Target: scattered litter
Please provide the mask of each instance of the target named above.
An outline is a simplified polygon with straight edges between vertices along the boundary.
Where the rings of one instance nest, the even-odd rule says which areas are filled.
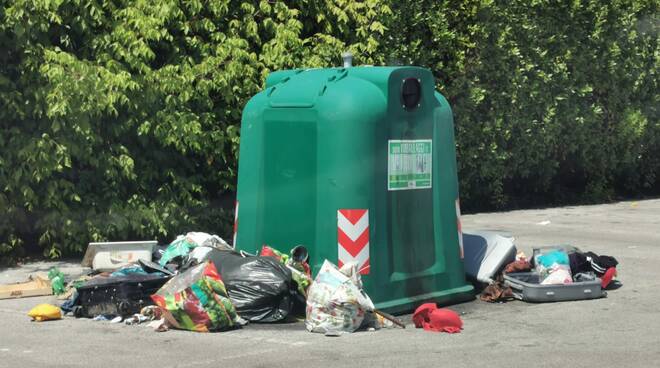
[[[164,318],[162,319],[155,320],[151,322],[146,326],[153,328],[154,331],[159,332],[164,332],[169,330],[169,328],[166,320]]]
[[[140,314],[147,317],[150,320],[161,319],[162,317],[162,310],[157,306],[149,306],[145,307],[140,310]]]
[[[56,267],[52,267],[48,273],[48,277],[51,282],[52,291],[54,295],[62,295],[65,291],[64,278],[64,274]]]
[[[374,308],[374,312],[382,328],[391,328],[395,326],[405,329],[405,324],[399,319],[394,316],[379,310],[375,309]]]
[[[37,296],[52,295],[52,288],[51,283],[45,274],[36,274],[34,275],[30,275],[27,282],[3,285],[0,285],[0,299],[4,299],[28,297]]]
[[[459,315],[455,311],[445,308],[438,308],[435,303],[425,303],[418,307],[413,314],[413,321],[416,328],[422,328],[427,331],[454,333],[458,333],[462,330],[463,323]]]
[[[62,314],[60,308],[56,306],[49,304],[40,304],[33,308],[28,312],[28,316],[29,316],[34,320],[39,322],[43,321],[52,320],[57,320],[62,318]]]
[[[504,280],[501,274],[496,277],[494,281],[485,288],[480,295],[480,300],[487,302],[494,303],[499,303],[508,301],[514,299],[513,291],[511,287],[505,284]]]
[[[96,321],[109,321],[116,317],[113,315],[97,315],[91,320]]]
[[[109,321],[111,322],[109,323],[121,323],[123,319],[121,316],[117,316]]]
[[[342,332],[353,332],[361,326],[366,313],[375,310],[372,302],[362,289],[362,284],[356,263],[347,263],[340,269],[326,259],[309,291],[307,302],[307,310],[305,324],[308,331],[313,332],[323,333],[327,336],[334,336]]]
[[[140,314],[134,314],[134,315],[130,317],[125,319],[125,324],[130,325],[139,324],[151,320],[147,316]]]
[[[81,286],[85,282],[93,278],[87,275],[86,275],[82,275],[75,279],[71,281],[66,285],[64,293],[58,295],[57,300],[71,300],[73,295],[77,292],[77,288]]]
[[[535,224],[537,225],[545,226],[551,224],[551,221],[549,220],[545,220],[537,223]]]

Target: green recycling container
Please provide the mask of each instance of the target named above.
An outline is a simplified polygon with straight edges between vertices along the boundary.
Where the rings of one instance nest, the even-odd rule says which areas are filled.
[[[417,67],[345,67],[335,68],[277,71],[268,76],[265,90],[254,96],[245,106],[242,117],[234,243],[237,249],[256,254],[264,244],[285,252],[302,243],[309,251],[309,262],[314,274],[326,259],[340,266],[349,262],[358,264],[366,292],[379,309],[394,313],[408,312],[423,302],[434,301],[445,305],[473,299],[473,287],[466,283],[462,258],[462,244],[452,111],[446,99],[434,90],[434,76],[428,70]]]

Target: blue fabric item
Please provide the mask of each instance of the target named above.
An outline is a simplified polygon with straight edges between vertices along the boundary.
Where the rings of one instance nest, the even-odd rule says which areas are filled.
[[[140,266],[132,266],[128,267],[125,267],[117,270],[110,275],[110,277],[122,276],[126,276],[132,274],[142,274],[146,275],[148,273]],[[154,274],[158,274],[165,275],[161,273],[159,273],[161,272],[157,272]]]
[[[73,308],[76,304],[78,297],[78,293],[75,289],[71,297],[61,304],[60,309],[66,313],[71,312],[73,312]]]
[[[146,272],[141,268],[143,267],[136,266],[132,267],[127,267],[119,269],[111,274],[110,277],[123,276],[125,276],[131,274],[146,274]]]
[[[561,250],[558,250],[543,254],[537,257],[537,263],[541,265],[546,268],[550,267],[556,263],[562,265],[569,265],[569,260],[568,256],[566,252]]]

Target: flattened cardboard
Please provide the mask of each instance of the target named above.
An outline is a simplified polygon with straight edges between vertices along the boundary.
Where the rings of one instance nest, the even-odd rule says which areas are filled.
[[[0,285],[0,299],[7,299],[28,297],[52,295],[52,289],[50,280],[46,276],[37,274],[38,275],[30,275],[30,281],[12,284]]]

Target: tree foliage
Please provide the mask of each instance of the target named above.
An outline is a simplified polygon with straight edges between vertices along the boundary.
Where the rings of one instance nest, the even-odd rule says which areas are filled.
[[[438,78],[438,88],[447,96],[453,107],[457,129],[458,164],[463,203],[472,208],[502,208],[519,202],[536,205],[569,202],[586,202],[611,199],[618,194],[660,193],[660,155],[657,71],[660,58],[658,51],[658,1],[616,0],[535,1],[450,0],[446,1],[398,1],[393,3],[394,25],[390,45],[394,52],[390,61],[428,66]]]
[[[191,228],[224,234],[229,233],[241,110],[247,99],[259,91],[269,70],[337,65],[340,59],[338,50],[351,49],[362,63],[382,63],[376,51],[385,28],[378,21],[387,17],[390,9],[373,1],[304,1],[291,5],[274,1],[82,0],[4,0],[0,9],[0,144],[3,150],[0,159],[0,253],[37,244],[45,249],[45,254],[57,258],[63,251],[80,252],[89,240],[161,237],[162,241]]]
[[[610,199],[619,194],[660,193],[660,125],[658,117],[658,0],[509,0],[379,1],[323,0],[279,1],[179,0],[0,0],[0,209],[0,254],[42,249],[50,257],[81,251],[90,240],[154,238],[166,241],[178,233],[192,229],[230,235],[241,111],[247,100],[261,89],[269,71],[288,68],[333,66],[340,64],[340,51],[351,49],[358,64],[416,64],[434,71],[440,91],[450,99],[455,115],[462,203],[469,208],[498,208],[525,203],[542,204]]]

